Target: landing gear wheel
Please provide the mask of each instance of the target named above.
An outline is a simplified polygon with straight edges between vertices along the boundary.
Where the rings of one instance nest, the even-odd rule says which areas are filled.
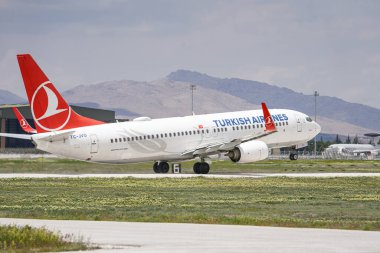
[[[160,173],[159,169],[158,168],[158,162],[155,162],[153,165],[153,169],[155,173]]]
[[[194,173],[199,174],[208,174],[210,169],[210,167],[208,163],[204,162],[196,162],[193,167]]]
[[[155,173],[168,173],[168,172],[170,168],[169,169],[169,164],[166,162],[155,162],[153,166],[153,169]]]
[[[201,162],[200,171],[201,169],[201,174],[208,174],[210,169],[210,167],[208,163],[204,162],[202,164]]]
[[[290,154],[289,158],[291,159],[289,160],[297,160],[298,158],[298,154]]]
[[[201,174],[200,167],[201,163],[200,162],[196,162],[193,166],[193,170],[195,174]]]

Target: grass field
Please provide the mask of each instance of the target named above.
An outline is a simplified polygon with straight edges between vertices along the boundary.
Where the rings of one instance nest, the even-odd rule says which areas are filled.
[[[266,160],[264,161],[248,164],[235,164],[229,161],[216,161],[212,163],[210,173],[217,174],[246,173],[267,173],[322,172],[380,172],[380,161],[358,160],[300,160],[296,161],[282,160]],[[0,173],[92,173],[153,173],[152,166],[152,162],[148,163],[118,165],[102,164],[97,164],[65,159],[52,159],[40,158],[38,159],[0,159]],[[182,162],[183,173],[193,173],[192,166],[194,161]]]
[[[380,177],[344,178],[273,178],[251,179],[214,179],[202,178],[172,179],[168,178],[158,179],[137,179],[131,178],[117,179],[95,178],[71,179],[0,179],[0,217],[40,218],[45,219],[72,219],[128,221],[174,222],[256,225],[329,228],[372,230],[380,231]]]

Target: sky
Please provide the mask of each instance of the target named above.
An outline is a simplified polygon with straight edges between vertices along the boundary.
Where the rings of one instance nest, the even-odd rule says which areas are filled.
[[[322,95],[338,97],[351,102],[361,103],[380,109],[380,1],[320,0],[277,1],[211,0],[63,0],[59,1],[43,0],[0,0],[0,89],[5,89],[26,98],[16,58],[18,53],[30,53],[59,90],[63,91],[82,84],[89,84],[113,80],[123,80],[150,81],[160,79],[178,69],[186,69],[224,78],[234,77],[264,82],[282,87],[286,87],[305,94],[313,94],[316,89]]]

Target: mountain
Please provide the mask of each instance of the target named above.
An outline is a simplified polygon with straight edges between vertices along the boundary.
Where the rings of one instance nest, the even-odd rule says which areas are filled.
[[[190,85],[186,83],[173,81],[166,79],[162,79],[151,82],[121,81],[113,81],[90,85],[80,85],[63,93],[63,96],[71,103],[75,104],[96,101],[98,105],[105,109],[115,109],[118,117],[130,117],[132,112],[136,115],[153,117],[151,118],[191,115],[191,100]],[[242,110],[246,110],[259,107],[244,100],[223,92],[198,86],[194,99],[195,111],[197,114],[219,112]],[[122,111],[128,109],[128,114]],[[226,101],[233,101],[232,103]]]
[[[0,89],[0,104],[14,104],[27,103],[26,100],[8,91]]]
[[[213,77],[193,71],[183,70],[179,70],[168,75],[168,79],[172,81],[177,81],[190,83],[207,88],[225,92],[245,100],[251,103],[257,104],[264,100],[271,108],[287,108],[301,111],[311,116],[314,116],[315,104],[313,95],[305,95],[286,88],[282,88],[264,83],[234,78],[224,78],[224,79]],[[380,110],[375,108],[355,103],[351,103],[335,97],[325,96],[319,96],[317,99],[317,114],[324,117],[344,122],[369,129],[380,129]]]

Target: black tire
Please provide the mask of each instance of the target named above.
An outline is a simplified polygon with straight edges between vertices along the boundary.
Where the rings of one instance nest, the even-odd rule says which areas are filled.
[[[294,160],[294,154],[290,154],[289,157],[290,160]]]
[[[153,165],[153,169],[155,173],[160,173],[160,171],[158,167],[158,162],[155,162]]]
[[[159,165],[161,173],[168,173],[170,168],[169,164],[166,162],[161,162]]]
[[[195,174],[201,174],[201,173],[200,166],[201,168],[201,163],[197,162],[193,165],[193,170]]]
[[[200,169],[200,174],[208,174],[210,169],[210,167],[208,163],[204,162],[202,164],[201,162]]]
[[[298,154],[294,154],[293,156],[293,160],[297,160],[298,158]]]

